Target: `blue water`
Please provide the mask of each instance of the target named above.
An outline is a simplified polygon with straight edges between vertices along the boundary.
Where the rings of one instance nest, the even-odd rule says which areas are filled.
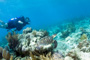
[[[26,17],[29,17],[31,21],[31,25],[27,25],[29,26],[28,27],[31,27],[34,29],[46,29],[51,26],[53,26],[57,24],[60,24],[66,20],[69,19],[77,17],[85,16],[83,17],[88,16],[90,16],[90,0],[0,0],[0,20],[2,20],[6,22],[13,17],[17,17],[22,15]],[[7,33],[7,30],[5,29],[1,29],[0,27],[0,37],[4,37]],[[23,28],[26,28],[27,26],[25,27]]]

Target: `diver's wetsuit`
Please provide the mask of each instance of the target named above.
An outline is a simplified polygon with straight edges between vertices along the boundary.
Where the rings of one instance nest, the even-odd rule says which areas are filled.
[[[11,20],[10,19],[8,23],[8,27],[5,28],[8,29],[17,28],[15,29],[19,31],[27,24],[29,23],[25,22],[25,18],[22,16],[23,17],[13,18]],[[24,23],[22,24],[18,23],[18,21],[20,21]]]

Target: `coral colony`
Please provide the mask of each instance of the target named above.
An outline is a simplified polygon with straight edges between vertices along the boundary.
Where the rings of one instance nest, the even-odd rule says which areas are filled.
[[[0,47],[0,60],[90,60],[90,25],[89,21],[90,23],[90,18],[86,18],[88,19],[84,19],[80,21],[73,23],[75,24],[68,22],[70,23],[64,24],[62,24],[62,25],[58,27],[59,26],[53,27],[53,29],[52,30],[48,29],[47,31],[45,30],[35,30],[29,27],[25,28],[21,34],[17,34],[15,31],[9,32],[8,33],[5,37],[8,42],[8,45],[4,48]]]

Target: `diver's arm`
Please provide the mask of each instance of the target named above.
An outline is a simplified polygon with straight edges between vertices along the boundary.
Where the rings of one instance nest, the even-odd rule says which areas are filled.
[[[18,22],[19,24],[23,24],[23,22],[19,20]]]

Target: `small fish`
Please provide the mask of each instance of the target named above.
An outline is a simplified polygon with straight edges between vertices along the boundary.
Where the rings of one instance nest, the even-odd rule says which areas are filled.
[[[54,38],[55,38],[57,34],[55,34],[51,36],[53,37]]]

